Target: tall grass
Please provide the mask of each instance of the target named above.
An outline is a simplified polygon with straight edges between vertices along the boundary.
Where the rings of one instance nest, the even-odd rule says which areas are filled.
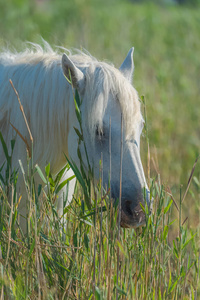
[[[199,228],[194,230],[188,229],[188,221],[182,219],[182,203],[188,194],[182,195],[181,188],[179,204],[161,183],[159,173],[155,179],[150,179],[150,196],[154,198],[153,209],[151,215],[145,207],[146,217],[146,225],[138,229],[118,229],[118,208],[110,199],[109,191],[103,191],[101,181],[91,189],[92,179],[85,174],[83,167],[79,171],[73,163],[69,162],[75,173],[79,182],[79,187],[70,206],[66,207],[63,212],[63,217],[59,217],[55,204],[58,192],[63,185],[59,182],[64,169],[54,179],[50,172],[50,164],[46,167],[44,175],[39,166],[33,167],[29,160],[30,168],[29,175],[24,177],[27,187],[29,212],[27,216],[28,235],[24,236],[18,222],[18,205],[20,200],[16,192],[17,172],[11,168],[11,158],[8,154],[7,147],[1,135],[1,140],[7,160],[6,177],[1,176],[0,205],[0,299],[198,299],[200,294],[199,273]],[[42,186],[34,186],[34,173],[37,172],[41,178],[47,185],[47,191],[43,190]],[[75,101],[77,114],[81,124],[81,117],[77,101]],[[84,142],[81,131],[76,130],[81,142]],[[171,237],[170,233],[174,225],[176,237]],[[195,164],[188,182],[188,189],[194,170]]]
[[[31,200],[33,209],[28,217],[30,225],[29,236],[25,238],[17,226],[17,204],[18,200],[15,196],[15,183],[9,182],[13,198],[9,205],[5,190],[1,189],[0,242],[1,249],[0,266],[1,270],[0,281],[1,299],[115,299],[118,293],[118,299],[198,299],[200,291],[199,279],[199,230],[188,230],[187,222],[181,219],[181,205],[179,205],[178,219],[170,218],[175,207],[172,198],[166,193],[164,188],[159,182],[154,180],[151,184],[151,194],[155,200],[152,214],[146,216],[146,226],[137,230],[131,229],[122,229],[118,237],[117,215],[118,211],[110,202],[109,195],[101,196],[101,184],[95,189],[95,197],[91,197],[91,207],[89,211],[84,200],[84,194],[77,193],[72,204],[65,209],[64,216],[66,223],[66,228],[56,212],[53,200],[57,196],[51,191],[43,197],[43,208],[39,205],[37,192],[33,193]],[[178,226],[177,235],[174,240],[170,240],[170,230],[174,223]],[[119,270],[119,275],[117,281],[117,270]]]

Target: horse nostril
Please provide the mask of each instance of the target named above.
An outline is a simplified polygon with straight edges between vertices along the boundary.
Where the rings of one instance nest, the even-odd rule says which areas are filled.
[[[125,209],[127,213],[131,216],[133,215],[131,208],[131,202],[130,201],[126,201],[125,204]]]

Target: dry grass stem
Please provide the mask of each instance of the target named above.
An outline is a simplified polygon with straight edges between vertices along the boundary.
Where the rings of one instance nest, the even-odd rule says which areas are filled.
[[[25,115],[23,107],[21,103],[19,95],[13,84],[12,80],[10,79],[9,81],[17,97],[20,107],[20,109],[22,113],[26,126],[28,131],[31,143],[33,143],[33,139],[27,119]],[[26,138],[24,138],[20,132],[10,123],[11,125],[17,133],[22,139],[25,143],[26,144],[29,156],[30,157],[31,157],[31,153],[30,146],[29,146],[27,141]]]
[[[183,202],[184,201],[190,186],[194,172],[195,168],[199,158],[199,155],[196,159],[191,172],[188,182],[186,190],[182,199],[182,204]]]

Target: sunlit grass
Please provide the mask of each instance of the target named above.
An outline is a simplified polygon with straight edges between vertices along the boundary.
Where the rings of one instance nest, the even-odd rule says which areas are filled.
[[[119,241],[117,221],[118,210],[110,202],[109,194],[101,198],[101,188],[100,183],[91,199],[91,210],[86,207],[83,193],[76,193],[74,201],[64,211],[65,226],[63,226],[63,219],[58,217],[54,204],[55,195],[51,191],[43,196],[43,206],[38,203],[37,189],[32,193],[31,204],[32,209],[28,216],[28,222],[29,226],[28,237],[24,237],[17,226],[17,212],[16,208],[18,200],[15,196],[15,182],[10,183],[10,192],[13,198],[10,205],[7,199],[6,192],[1,192],[0,238],[1,254],[0,262],[1,276],[0,286],[2,295],[7,299],[57,299],[115,299],[118,292],[118,299],[198,299],[200,288],[198,279],[199,269],[199,227],[195,230],[188,230],[187,222],[181,219],[181,199],[178,205],[179,211],[177,219],[172,216],[173,210],[177,210],[171,197],[165,191],[164,187],[157,181],[151,181],[151,194],[154,198],[153,213],[146,215],[146,226],[137,230],[131,229],[121,229]],[[169,235],[173,225],[177,228],[176,237],[172,240]],[[117,249],[119,249],[119,276],[117,285]]]

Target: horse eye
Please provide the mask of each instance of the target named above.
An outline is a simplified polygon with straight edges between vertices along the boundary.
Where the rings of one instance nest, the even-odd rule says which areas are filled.
[[[96,132],[95,133],[97,137],[101,140],[105,135],[105,134],[102,128],[101,128],[97,126],[96,128]]]

